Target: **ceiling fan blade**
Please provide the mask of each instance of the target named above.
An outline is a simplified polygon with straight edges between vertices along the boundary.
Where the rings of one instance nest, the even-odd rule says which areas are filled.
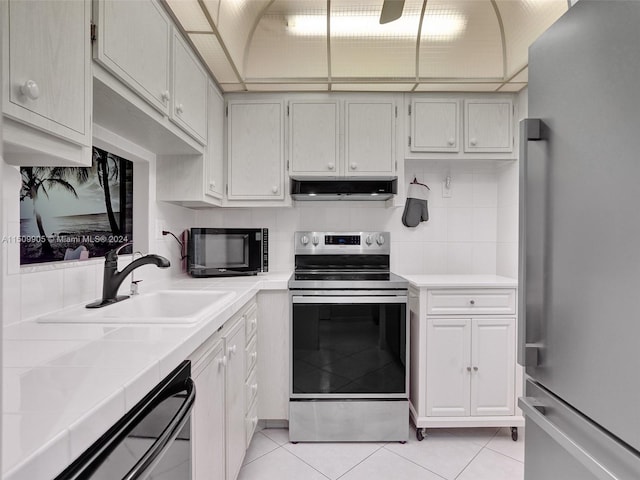
[[[405,0],[384,0],[383,4],[379,24],[385,24],[394,21],[398,19],[402,16],[403,7],[404,7]]]

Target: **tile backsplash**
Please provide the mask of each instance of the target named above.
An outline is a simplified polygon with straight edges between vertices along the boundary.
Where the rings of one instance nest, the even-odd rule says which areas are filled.
[[[501,235],[505,240],[517,235],[517,217],[507,215],[511,210],[500,210],[499,205],[512,205],[512,199],[500,199],[500,194],[512,194],[506,188],[500,189],[501,178],[504,183],[514,174],[504,173],[513,169],[517,180],[517,164],[513,162],[501,165],[453,167],[449,164],[441,165],[406,160],[406,184],[415,177],[421,182],[429,185],[429,220],[412,229],[402,224],[403,207],[385,207],[383,202],[300,202],[291,208],[229,208],[197,211],[196,225],[206,227],[266,227],[270,229],[270,271],[284,271],[293,269],[293,232],[299,230],[383,230],[391,232],[391,268],[398,273],[468,273],[491,274],[501,273],[497,266],[510,263],[498,259],[499,228],[504,230]],[[451,176],[451,197],[443,197],[443,184],[447,176]]]

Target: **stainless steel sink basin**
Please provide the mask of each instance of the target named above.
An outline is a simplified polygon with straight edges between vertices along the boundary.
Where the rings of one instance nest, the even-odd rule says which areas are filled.
[[[49,323],[106,323],[129,324],[179,324],[192,323],[202,318],[207,314],[212,314],[229,303],[236,296],[235,292],[216,290],[165,290],[152,293],[134,296],[126,300],[99,309],[88,309],[83,306],[62,310],[39,318],[38,322]]]

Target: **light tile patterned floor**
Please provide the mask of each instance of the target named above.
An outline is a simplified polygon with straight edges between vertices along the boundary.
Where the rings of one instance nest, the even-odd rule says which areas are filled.
[[[407,444],[393,443],[306,443],[290,444],[287,429],[266,429],[256,433],[248,450],[238,480],[430,480],[522,480],[524,476],[524,430],[520,429],[518,442],[512,442],[509,429],[488,428],[478,429],[429,429],[423,442],[417,442],[413,428]]]

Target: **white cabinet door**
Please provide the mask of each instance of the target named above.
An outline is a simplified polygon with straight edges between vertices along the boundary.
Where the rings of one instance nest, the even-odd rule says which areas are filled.
[[[225,353],[227,357],[226,380],[226,415],[225,419],[226,443],[226,479],[235,479],[241,467],[246,448],[245,439],[245,377],[246,373],[245,366],[245,348],[246,344],[245,329],[245,321],[242,317],[225,335]]]
[[[91,116],[92,96],[91,83],[90,2],[68,0],[51,2],[11,0],[0,5],[3,51],[3,113],[9,117],[77,144],[91,146]]]
[[[170,58],[171,22],[159,4],[154,0],[119,1],[109,0],[99,0],[94,14],[97,18],[97,47],[94,55],[97,61],[119,78],[161,112],[169,114],[170,96]]]
[[[222,198],[224,180],[223,176],[224,160],[224,101],[221,95],[213,84],[209,82],[208,87],[207,103],[208,105],[207,128],[207,147],[205,153],[205,194],[217,198]]]
[[[510,99],[499,100],[495,99],[486,99],[482,100],[465,100],[465,152],[511,152],[513,148],[512,117],[513,106]]]
[[[284,122],[283,115],[284,105],[283,101],[230,101],[228,105],[228,200],[284,200]]]
[[[290,102],[288,106],[289,124],[289,151],[290,175],[339,175],[339,110],[337,101],[313,101],[297,100]]]
[[[396,131],[395,127],[396,105],[393,99],[387,100],[364,100],[360,101],[350,100],[345,101],[345,175],[392,175],[395,171],[395,141]]]
[[[207,140],[207,75],[191,51],[178,32],[174,29],[173,38],[173,87],[171,119],[194,138],[204,145]]]
[[[217,341],[211,348],[192,368],[194,381],[196,386],[196,400],[191,418],[193,450],[193,474],[194,480],[225,480],[225,366],[226,360],[223,341]]]
[[[411,129],[410,152],[458,152],[460,137],[460,100],[452,99],[411,99]]]
[[[471,415],[494,416],[514,415],[515,361],[515,318],[489,319],[482,319],[473,319],[472,335],[471,410]]]
[[[427,327],[427,388],[426,399],[428,416],[468,416],[470,412],[471,341],[471,319],[429,319]]]

